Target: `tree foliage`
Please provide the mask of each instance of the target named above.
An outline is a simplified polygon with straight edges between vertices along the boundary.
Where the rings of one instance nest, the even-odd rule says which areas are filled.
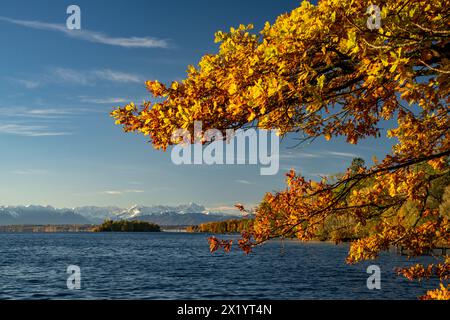
[[[187,232],[192,232],[213,233],[217,234],[236,233],[240,233],[244,231],[252,229],[253,219],[233,219],[230,220],[215,222],[204,223],[197,226],[191,226],[187,228]]]
[[[141,221],[134,221],[122,220],[118,221],[106,220],[102,224],[98,226],[93,229],[94,232],[160,232],[160,226],[152,223]]]
[[[328,140],[342,135],[352,145],[367,137],[379,137],[383,134],[396,141],[391,153],[371,166],[360,165],[357,171],[350,169],[336,181],[310,181],[293,171],[287,173],[287,189],[277,193],[268,193],[256,211],[254,229],[244,234],[238,245],[248,253],[253,246],[275,237],[293,235],[302,240],[310,240],[327,219],[349,216],[360,224],[375,223],[377,232],[352,243],[347,261],[351,263],[376,258],[379,253],[393,245],[403,246],[417,255],[450,240],[450,226],[448,213],[430,206],[433,182],[449,175],[448,157],[450,153],[449,81],[450,35],[449,0],[381,0],[376,3],[381,9],[381,28],[373,31],[367,28],[367,1],[322,0],[315,6],[304,0],[294,11],[279,16],[274,24],[267,23],[259,34],[252,31],[253,25],[242,26],[215,35],[220,47],[218,53],[203,56],[197,67],[189,66],[186,79],[166,85],[156,81],[147,81],[147,88],[157,103],[145,102],[140,108],[132,103],[113,112],[117,124],[122,125],[125,131],[136,131],[148,136],[155,147],[165,149],[170,145],[183,142],[171,139],[173,131],[180,128],[193,131],[194,121],[202,121],[204,130],[254,127],[277,130],[278,134],[296,133],[304,142],[322,137]],[[448,287],[444,286],[429,294],[430,298],[448,295]],[[405,204],[414,209],[405,213]],[[391,126],[385,133],[381,128],[387,125]],[[408,276],[414,278],[414,269]]]

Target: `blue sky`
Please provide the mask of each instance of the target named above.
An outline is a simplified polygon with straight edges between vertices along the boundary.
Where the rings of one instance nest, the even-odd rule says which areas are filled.
[[[224,211],[238,202],[250,205],[256,204],[267,191],[280,190],[284,184],[284,173],[292,166],[310,178],[345,170],[355,155],[370,161],[373,154],[381,158],[389,151],[392,141],[370,139],[357,146],[349,146],[343,140],[321,141],[289,150],[295,143],[289,138],[282,143],[280,173],[276,176],[260,176],[258,166],[175,166],[170,159],[170,154],[154,150],[144,137],[123,133],[109,116],[112,107],[132,101],[140,102],[147,97],[143,81],[153,79],[167,82],[183,78],[188,64],[196,64],[203,54],[215,52],[214,33],[241,24],[254,23],[257,30],[267,21],[274,21],[275,17],[298,6],[299,1],[263,1],[259,0],[233,1],[76,1],[7,1],[0,2],[0,40],[3,45],[0,54],[0,181],[0,205],[38,204],[71,207],[85,205],[116,205],[124,207],[134,204],[152,205],[157,204],[173,205],[192,201],[203,204],[211,209]],[[75,3],[81,8],[82,30],[75,35],[68,33],[64,28],[67,17],[66,8]]]

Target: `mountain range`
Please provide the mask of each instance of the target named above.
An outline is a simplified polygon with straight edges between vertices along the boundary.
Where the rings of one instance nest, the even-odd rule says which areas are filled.
[[[116,220],[136,220],[153,222],[162,226],[177,226],[196,225],[207,222],[213,222],[231,219],[238,219],[242,216],[235,216],[218,212],[219,213],[209,213],[204,206],[193,203],[188,204],[175,206],[141,206],[135,205],[126,209],[113,206],[107,207],[87,206],[72,208],[55,208],[51,206],[39,206],[35,205],[19,206],[0,206],[0,225],[20,225],[27,224],[42,225],[53,224],[57,225],[66,224],[97,224],[102,222],[107,219]]]

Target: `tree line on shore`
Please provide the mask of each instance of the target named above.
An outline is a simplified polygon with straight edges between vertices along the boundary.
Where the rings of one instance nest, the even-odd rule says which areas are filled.
[[[253,223],[253,219],[247,219],[233,219],[224,221],[204,223],[199,225],[191,226],[187,227],[186,230],[188,232],[213,233],[219,234],[234,233],[240,233],[252,227]]]
[[[92,232],[160,232],[161,230],[160,226],[156,224],[148,222],[140,221],[134,221],[122,220],[118,221],[106,220],[100,225],[93,228]]]

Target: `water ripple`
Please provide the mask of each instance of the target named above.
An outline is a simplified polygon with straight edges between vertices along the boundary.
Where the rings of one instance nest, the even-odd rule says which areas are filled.
[[[343,263],[348,250],[348,245],[336,246],[325,243],[314,243],[302,244],[294,242],[284,243],[283,251],[279,242],[271,242],[257,249],[253,254],[246,256],[237,250],[229,254],[219,252],[212,255],[208,252],[207,234],[161,233],[144,234],[132,233],[98,233],[66,234],[0,234],[0,299],[415,299],[437,283],[411,283],[395,275],[394,268],[432,259],[426,257],[414,260],[393,254],[385,254],[375,262],[367,262],[352,267]],[[366,288],[367,265],[377,263],[382,268],[382,289],[373,291]],[[82,290],[68,290],[66,284],[67,276],[66,269],[68,265],[77,265],[81,267]]]

